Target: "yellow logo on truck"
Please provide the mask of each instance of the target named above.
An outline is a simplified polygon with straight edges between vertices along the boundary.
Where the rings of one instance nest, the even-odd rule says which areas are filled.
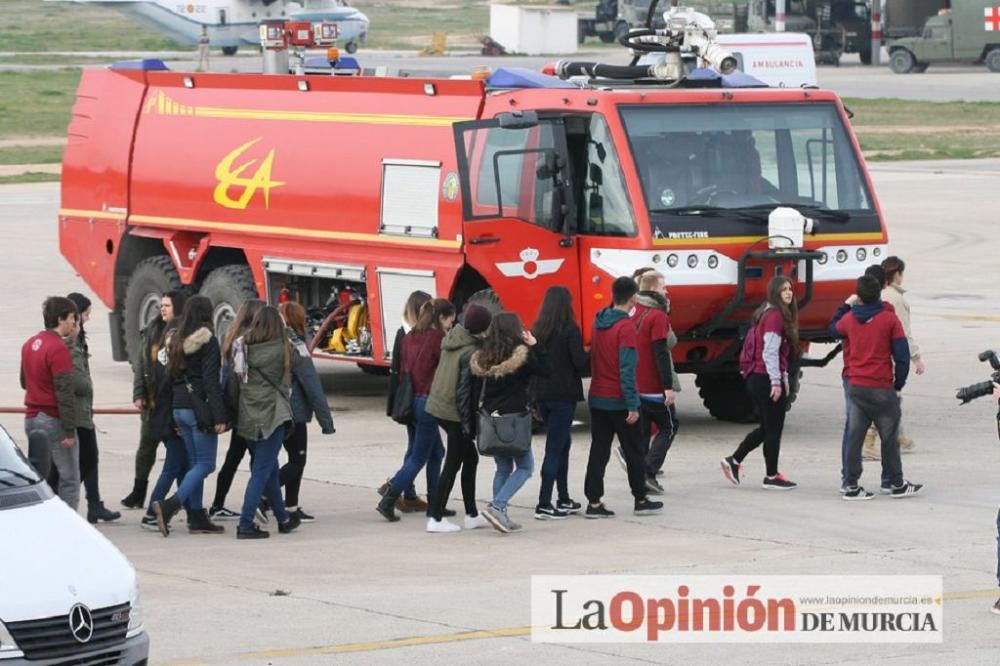
[[[261,141],[260,137],[240,146],[225,156],[216,167],[215,174],[218,183],[214,191],[214,201],[223,207],[244,210],[259,189],[263,189],[265,208],[269,207],[270,189],[280,187],[286,183],[270,179],[275,153],[274,149],[270,150],[252,176],[246,178],[243,174],[257,163],[257,159],[249,159],[234,167],[234,162],[253,146]],[[243,188],[238,198],[234,199],[229,195],[232,188]]]

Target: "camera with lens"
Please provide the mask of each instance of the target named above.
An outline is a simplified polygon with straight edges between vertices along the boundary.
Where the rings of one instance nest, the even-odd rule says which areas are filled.
[[[956,396],[963,404],[965,404],[975,399],[992,394],[994,389],[994,382],[1000,383],[1000,356],[997,352],[990,350],[979,353],[978,358],[980,362],[989,362],[994,372],[989,380],[963,387],[958,389]]]

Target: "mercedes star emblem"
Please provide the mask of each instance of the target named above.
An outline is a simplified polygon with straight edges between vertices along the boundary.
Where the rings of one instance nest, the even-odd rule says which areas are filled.
[[[69,615],[69,626],[72,634],[76,641],[82,644],[89,642],[92,638],[94,627],[94,621],[90,610],[84,605],[78,603],[71,608]]]

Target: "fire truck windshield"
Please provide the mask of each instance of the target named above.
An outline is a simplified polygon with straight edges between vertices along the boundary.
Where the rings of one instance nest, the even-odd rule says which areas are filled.
[[[620,107],[623,123],[630,142],[655,235],[664,236],[677,231],[709,231],[713,235],[746,233],[746,225],[766,220],[768,211],[779,204],[798,208],[808,215],[829,218],[860,232],[860,226],[878,228],[871,197],[854,150],[835,106],[830,103],[807,104],[649,105]]]

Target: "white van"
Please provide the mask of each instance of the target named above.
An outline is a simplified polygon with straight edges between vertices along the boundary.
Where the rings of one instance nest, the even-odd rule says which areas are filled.
[[[735,33],[718,35],[716,42],[731,52],[737,60],[741,71],[756,78],[772,87],[796,87],[817,85],[815,56],[810,35],[799,33]]]
[[[112,543],[54,495],[14,443],[5,429],[0,425],[0,666],[23,665],[40,666],[121,664],[126,666],[145,665],[150,642],[143,626],[135,572],[130,562]]]

